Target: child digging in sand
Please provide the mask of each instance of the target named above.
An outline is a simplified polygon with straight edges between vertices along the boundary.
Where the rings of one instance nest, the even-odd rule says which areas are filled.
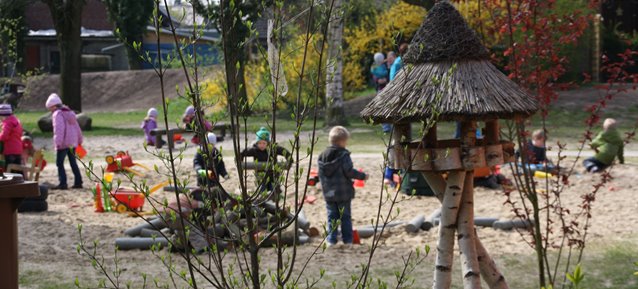
[[[351,244],[353,241],[353,232],[351,216],[351,202],[355,194],[352,179],[365,180],[369,177],[366,174],[355,170],[349,152],[346,148],[350,135],[347,129],[341,126],[334,126],[329,133],[329,140],[330,146],[323,151],[319,157],[318,163],[319,169],[319,176],[326,204],[328,219],[328,235],[327,239],[328,245],[335,245],[337,242],[337,225],[341,225],[342,240],[344,244]]]
[[[220,183],[219,176],[226,178],[229,177],[220,152],[216,147],[217,141],[217,136],[213,133],[208,133],[207,135],[210,157],[203,155],[203,149],[198,150],[195,155],[193,164],[194,164],[193,168],[197,174],[197,183],[199,187],[208,187],[208,185],[214,186]]]
[[[254,161],[265,164],[268,163],[271,155],[270,150],[271,148],[275,150],[274,155],[275,159],[271,161],[276,163],[276,156],[284,156],[289,163],[291,160],[291,155],[289,151],[282,147],[276,144],[271,145],[270,132],[265,127],[261,127],[256,133],[256,140],[252,147],[243,150],[241,153],[241,158],[249,157],[253,157]],[[258,191],[262,192],[265,191],[271,192],[276,189],[278,189],[276,183],[277,176],[273,170],[267,170],[269,171],[257,173],[257,179],[259,186]]]
[[[603,124],[603,131],[598,134],[591,143],[590,145],[596,152],[595,156],[585,159],[583,163],[587,171],[594,173],[601,172],[612,164],[616,157],[618,157],[620,163],[624,164],[624,143],[619,132],[616,130],[616,120],[608,117]]]

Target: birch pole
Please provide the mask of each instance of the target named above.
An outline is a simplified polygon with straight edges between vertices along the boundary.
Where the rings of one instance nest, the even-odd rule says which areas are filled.
[[[504,276],[499,270],[495,262],[491,257],[486,249],[478,237],[475,237],[475,244],[478,256],[477,255],[481,276],[485,281],[490,289],[509,289],[509,287]],[[422,174],[434,192],[438,200],[443,204],[443,197],[445,192],[446,184],[445,180],[441,174],[437,172],[428,171],[426,172],[422,172]],[[474,236],[477,236],[476,232]]]
[[[481,289],[480,272],[477,250],[475,244],[474,216],[473,197],[473,170],[466,173],[457,221],[457,225],[459,245],[464,284],[464,289]]]
[[[452,278],[451,276],[453,264],[455,237],[455,233],[457,226],[457,220],[466,171],[453,171],[449,173],[446,189],[443,197],[441,217],[439,227],[439,238],[437,246],[437,255],[434,276],[434,289],[450,289]]]

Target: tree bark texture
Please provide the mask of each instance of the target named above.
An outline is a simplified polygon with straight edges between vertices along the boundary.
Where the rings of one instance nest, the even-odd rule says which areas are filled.
[[[82,50],[81,27],[81,16],[85,1],[83,0],[68,1],[58,0],[42,0],[48,5],[56,31],[56,36],[60,53],[61,70],[60,71],[60,92],[63,102],[75,111],[81,111],[81,60]]]
[[[477,253],[477,257],[479,264],[481,275],[490,289],[510,289],[504,277],[497,267],[496,263],[491,257],[486,249],[477,237],[474,240]],[[423,172],[422,174],[430,186],[441,203],[443,204],[446,187],[447,186],[446,181],[440,173],[429,171],[431,172]],[[476,232],[474,234],[476,237]]]
[[[464,284],[465,289],[481,289],[480,271],[475,243],[474,217],[473,196],[473,170],[466,173],[457,221],[458,239],[459,243],[460,255]]]
[[[454,248],[458,214],[466,172],[464,171],[452,171],[449,174],[442,204],[442,210],[439,228],[439,238],[437,246],[437,253],[434,276],[434,289],[450,289],[452,278],[451,276],[453,264]]]
[[[345,125],[347,121],[344,110],[343,87],[343,53],[342,49],[344,25],[342,0],[333,0],[333,14],[331,15],[328,30],[327,41],[328,45],[326,73],[326,126]]]

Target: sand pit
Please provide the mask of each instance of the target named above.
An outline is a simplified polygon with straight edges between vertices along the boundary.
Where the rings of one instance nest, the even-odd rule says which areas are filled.
[[[113,259],[113,246],[115,238],[123,236],[122,231],[140,222],[140,220],[115,213],[95,213],[89,187],[91,182],[85,178],[85,190],[51,191],[49,198],[49,211],[44,213],[25,213],[19,215],[20,261],[22,273],[41,272],[43,280],[68,280],[71,285],[76,276],[83,280],[95,279],[95,271],[91,268],[89,260],[76,254],[78,240],[77,225],[82,224],[85,238],[90,241],[100,239],[99,249],[108,261]],[[638,229],[638,203],[629,200],[635,200],[635,176],[638,172],[638,166],[629,164],[619,166],[614,169],[612,182],[600,191],[593,210],[594,217],[590,230],[590,241],[612,242],[634,237]],[[382,158],[380,154],[353,154],[353,160],[356,166],[371,174],[364,189],[358,189],[352,208],[355,227],[369,225],[376,215],[380,194]],[[373,262],[378,270],[400,266],[403,256],[413,249],[428,244],[434,248],[437,238],[436,229],[407,234],[401,226],[389,230]],[[310,272],[318,272],[319,268],[328,268],[326,275],[342,280],[350,274],[359,272],[361,263],[366,261],[370,239],[363,241],[364,245],[351,248],[337,247],[316,256],[310,264]],[[121,150],[129,151],[137,161],[151,167],[160,164],[144,151],[139,138],[125,137],[92,137],[87,140],[85,145],[97,166],[104,166],[103,155]],[[489,228],[478,228],[478,234],[487,248],[497,258],[506,254],[532,254],[531,249],[521,239],[519,233],[502,231]],[[120,255],[127,279],[139,281],[139,273],[145,271],[156,277],[165,276],[165,269],[149,251],[129,251]],[[503,205],[505,198],[501,191],[476,188],[476,216],[508,219],[512,217],[510,207]],[[420,214],[428,215],[440,205],[434,198],[400,196],[394,214],[397,220],[407,221]],[[564,199],[571,208],[582,202],[578,195],[590,191],[596,177],[580,173],[574,176],[571,185],[564,193]],[[314,204],[304,206],[305,214],[314,226],[321,226],[327,222],[323,199],[319,191],[311,189],[317,200]],[[227,150],[225,161],[232,177],[222,184],[231,192],[237,187],[237,178],[233,159]],[[190,145],[184,152],[185,158],[179,166],[181,177],[192,176],[190,169],[195,147]],[[49,165],[43,173],[41,181],[56,184],[57,180],[53,160],[49,160]],[[311,255],[319,241],[315,239],[311,244],[300,247],[299,255],[302,261]],[[266,248],[263,252],[265,266],[272,266],[274,250]],[[432,258],[418,271],[430,275]],[[170,192],[158,192],[154,196],[159,199],[172,197]],[[36,139],[37,145],[47,144],[51,140]],[[161,181],[161,177],[153,176],[148,181],[152,183]],[[221,143],[224,148],[231,148],[230,142]],[[430,279],[423,278],[429,286]]]

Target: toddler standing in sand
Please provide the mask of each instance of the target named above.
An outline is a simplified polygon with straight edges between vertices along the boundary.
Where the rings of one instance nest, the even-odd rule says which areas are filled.
[[[603,124],[603,131],[596,136],[590,145],[596,152],[595,156],[585,159],[583,163],[587,171],[595,173],[601,172],[612,164],[616,157],[618,157],[620,163],[624,164],[624,143],[619,133],[616,128],[616,120],[608,117]]]
[[[151,135],[151,132],[158,127],[157,125],[157,121],[156,119],[158,115],[158,111],[154,108],[150,108],[147,113],[147,115],[143,121],[141,127],[144,131],[145,135],[146,144],[150,146],[155,146],[155,137]],[[162,139],[159,141],[163,143]]]
[[[350,135],[347,129],[341,126],[334,126],[329,133],[329,138],[330,146],[323,151],[319,157],[318,161],[320,181],[322,185],[323,194],[325,199],[328,217],[328,234],[327,241],[329,245],[333,245],[337,243],[337,227],[340,223],[341,228],[342,240],[344,244],[351,244],[353,241],[353,229],[351,217],[351,201],[354,197],[355,193],[352,179],[365,180],[369,177],[364,173],[354,169],[350,153],[346,148]]]

